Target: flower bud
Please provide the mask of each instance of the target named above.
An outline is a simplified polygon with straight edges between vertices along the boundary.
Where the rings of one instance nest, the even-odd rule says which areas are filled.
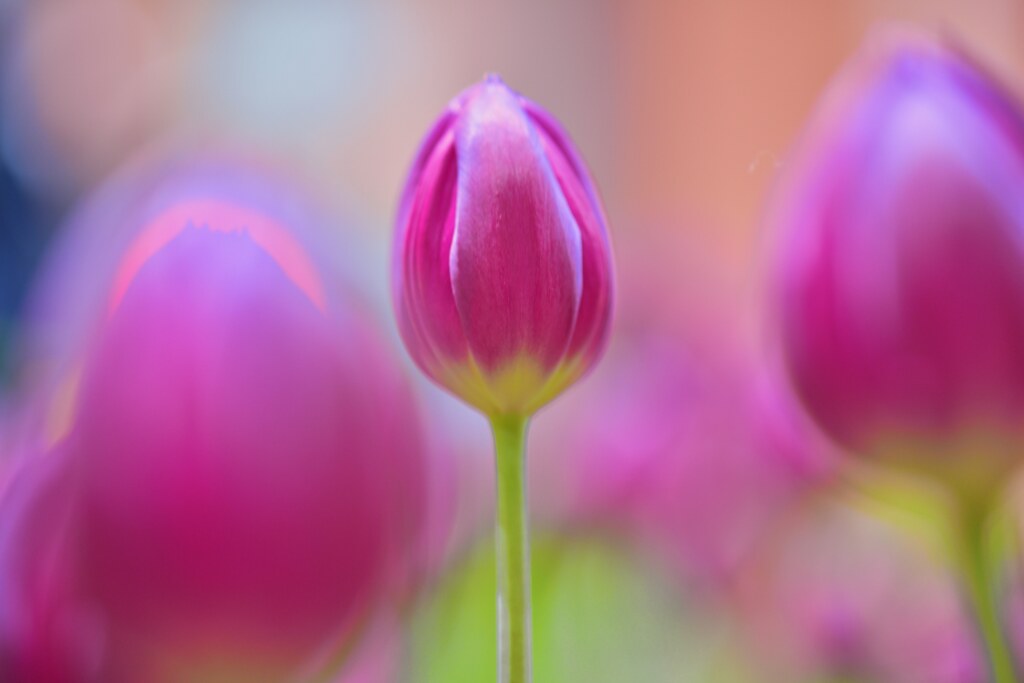
[[[385,343],[323,261],[306,226],[288,221],[289,192],[228,163],[216,172],[176,173],[151,188],[129,192],[128,205],[146,208],[105,214],[136,226],[118,263],[93,275],[110,280],[104,304],[78,364],[67,428],[56,432],[54,448],[65,454],[74,504],[61,570],[69,579],[43,601],[60,615],[85,611],[98,630],[97,681],[239,680],[263,682],[324,677],[384,604],[406,598],[419,567],[427,469],[421,425],[410,391]],[[19,541],[11,546],[26,557],[32,551]]]
[[[1024,416],[1024,118],[1015,103],[979,68],[955,50],[923,38],[885,34],[869,44],[840,75],[814,119],[778,196],[771,219],[781,235],[776,274],[782,349],[796,388],[810,411],[835,438],[856,450],[906,463],[959,461],[953,454],[979,449],[1006,454]]]
[[[83,505],[81,539],[85,553],[86,590],[106,609],[115,640],[140,641],[139,649],[193,651],[201,672],[243,661],[268,675],[347,638],[393,570],[388,563],[392,547],[389,490],[406,476],[395,468],[408,464],[417,472],[417,418],[379,339],[353,311],[327,310],[323,284],[286,232],[233,206],[191,206],[189,220],[156,224],[177,233],[136,264],[130,251],[123,280],[115,280],[112,317],[83,380],[81,410],[70,445],[81,461]]]
[[[591,179],[563,129],[546,111],[514,92],[493,76],[454,99],[423,141],[403,194],[397,222],[393,289],[400,330],[413,359],[429,377],[485,413],[530,415],[591,369],[606,344],[612,305],[612,271],[610,245],[603,211]]]

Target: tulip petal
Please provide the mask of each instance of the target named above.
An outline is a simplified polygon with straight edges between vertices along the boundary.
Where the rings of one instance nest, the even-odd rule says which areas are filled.
[[[502,83],[490,81],[480,87],[456,125],[456,144],[458,148],[458,198],[451,263],[452,283],[460,319],[475,360],[491,373],[525,355],[545,369],[553,367],[563,358],[576,322],[583,268],[579,229],[561,192],[539,141],[514,95]]]
[[[402,210],[406,214],[399,219],[400,231],[397,242],[395,294],[400,328],[414,358],[427,373],[436,379],[441,379],[446,365],[454,359],[466,358],[468,350],[451,285],[449,258],[455,230],[455,197],[457,170],[455,139],[450,127],[450,118],[454,115],[450,113],[438,123],[423,147],[408,187],[415,188]]]
[[[535,125],[549,159],[559,155],[567,164],[567,172],[563,175],[567,179],[571,178],[585,194],[586,201],[598,211],[599,215],[594,217],[596,225],[607,240],[607,226],[599,194],[586,166],[573,144],[569,135],[562,125],[545,109],[536,103],[522,96],[519,103]]]
[[[590,361],[600,355],[609,337],[613,296],[613,270],[610,257],[611,249],[602,205],[589,174],[570,143],[567,134],[551,115],[535,104],[523,99],[523,106],[537,126],[538,136],[558,182],[580,231],[582,254],[582,289],[574,332],[567,353],[567,360],[571,363],[579,358],[583,367],[591,366]]]

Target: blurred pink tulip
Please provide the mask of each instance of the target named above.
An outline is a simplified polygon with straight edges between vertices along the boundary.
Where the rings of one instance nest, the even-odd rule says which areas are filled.
[[[983,439],[987,447],[1019,432],[1024,412],[1024,157],[1024,118],[1018,106],[982,69],[954,49],[926,38],[893,32],[876,36],[837,78],[814,119],[777,197],[771,221],[781,233],[776,273],[782,349],[798,392],[816,419],[836,438],[859,451],[906,449],[908,440],[929,439],[923,455],[935,461],[967,439]]]
[[[588,390],[551,407],[549,417],[537,425],[533,477],[536,507],[555,523],[617,529],[653,543],[686,577],[716,588],[726,588],[747,556],[801,497],[825,482],[832,472],[831,454],[824,441],[743,339],[743,308],[712,267],[700,276],[684,263],[699,250],[694,243],[681,252],[679,240],[652,239],[640,249],[649,259],[624,251],[620,276],[623,323],[602,368],[589,380]],[[679,282],[679,271],[687,273],[682,290],[706,294],[686,303],[670,290],[661,298],[650,298],[650,285],[662,277]],[[665,250],[674,250],[675,259],[662,258]]]
[[[529,415],[591,369],[606,344],[612,307],[612,271],[610,246],[601,204],[589,175],[566,133],[550,115],[491,76],[454,99],[423,141],[400,202],[394,255],[394,298],[402,336],[415,362],[435,381],[485,413]]]
[[[560,504],[578,521],[624,529],[652,542],[689,576],[725,588],[749,553],[769,536],[772,529],[802,496],[824,482],[829,470],[824,452],[813,452],[813,438],[791,431],[800,414],[788,416],[795,406],[779,403],[785,396],[759,379],[755,369],[687,359],[685,351],[661,338],[638,341],[629,357],[616,357],[611,372],[594,379],[589,400],[570,421],[559,425],[564,434],[558,441],[571,455],[563,467],[570,486],[561,485]]]
[[[300,236],[300,228],[277,219],[274,195],[237,193],[245,172],[223,168],[219,173],[166,180],[160,193],[162,207],[134,237],[112,274],[98,332],[85,354],[68,433],[61,437],[74,490],[73,533],[68,536],[72,595],[61,608],[87,607],[103,638],[98,680],[106,682],[213,680],[277,681],[324,666],[350,647],[383,601],[403,600],[427,562],[424,517],[430,483],[420,420],[409,390],[383,340]]]
[[[322,292],[329,300],[346,289],[331,281],[342,277],[331,255],[343,249],[326,235],[331,224],[317,211],[317,205],[284,176],[249,156],[226,150],[199,151],[163,146],[146,151],[120,170],[76,206],[46,254],[11,347],[22,381],[11,400],[15,442],[31,451],[45,451],[66,434],[73,412],[83,354],[109,318],[111,290],[125,285],[114,278],[124,279],[128,266],[122,263],[131,248],[137,253],[129,257],[137,261],[167,237],[167,231],[153,230],[143,244],[135,244],[144,227],[152,225],[169,211],[183,211],[182,204],[203,204],[216,211],[216,203],[236,205],[259,223],[260,239],[276,233],[260,227],[270,223],[285,227],[294,245],[284,247],[326,281]],[[348,306],[343,295],[337,305]]]
[[[974,639],[970,621],[963,612],[954,581],[929,558],[924,548],[865,514],[845,506],[818,501],[793,521],[772,546],[764,546],[756,559],[747,565],[741,584],[740,619],[756,657],[763,660],[765,681],[861,680],[894,683],[983,683],[987,680],[985,660]]]

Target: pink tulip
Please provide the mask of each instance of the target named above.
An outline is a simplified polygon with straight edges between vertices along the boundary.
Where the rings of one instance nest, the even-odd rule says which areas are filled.
[[[763,365],[743,332],[743,305],[722,276],[723,265],[692,241],[684,244],[667,231],[624,249],[619,255],[622,312],[617,337],[603,365],[589,381],[588,390],[551,406],[548,419],[539,423],[533,444],[538,455],[531,476],[536,511],[555,524],[616,529],[651,544],[690,580],[715,589],[727,589],[747,556],[764,541],[798,501],[827,480],[832,473],[831,451]]]
[[[212,200],[235,205],[262,216],[261,222],[284,226],[297,245],[290,250],[308,253],[309,266],[327,280],[338,279],[339,271],[331,256],[344,251],[325,235],[332,226],[317,212],[315,203],[275,171],[241,153],[220,150],[199,152],[158,149],[146,152],[116,172],[74,210],[45,255],[14,339],[13,350],[23,378],[11,400],[16,443],[27,441],[29,450],[45,451],[66,434],[85,349],[108,319],[114,280],[126,266],[121,263],[143,229],[184,200]],[[327,282],[324,293],[330,295],[340,289],[335,282]],[[135,260],[144,254],[144,245],[136,248]],[[159,243],[160,236],[156,231],[148,239]]]
[[[980,450],[1019,430],[1024,413],[1024,182],[1024,117],[1015,102],[978,66],[953,49],[927,39],[888,34],[877,38],[841,73],[817,113],[779,193],[771,219],[780,230],[777,283],[782,349],[798,392],[816,419],[837,439],[859,451],[906,449],[909,441],[926,437],[932,460],[968,441]]]
[[[652,543],[688,578],[724,590],[752,551],[770,539],[774,529],[801,498],[823,483],[828,471],[824,452],[813,451],[813,438],[793,432],[794,406],[778,402],[781,393],[759,377],[756,369],[734,359],[687,359],[685,351],[654,337],[638,341],[632,348],[633,358],[619,357],[595,382],[588,398],[570,418],[557,423],[559,435],[553,429],[539,434],[551,456],[563,450],[559,483],[538,487],[539,505],[555,499],[567,521],[618,529]]]
[[[612,304],[612,273],[610,249],[601,202],[582,162],[561,126],[546,112],[492,76],[455,98],[424,140],[407,183],[398,216],[394,272],[394,296],[401,334],[415,362],[435,381],[487,414],[531,414],[592,368],[607,342]]]
[[[69,555],[71,585],[61,608],[72,611],[85,604],[103,636],[98,678],[106,683],[185,680],[277,681],[312,672],[350,648],[382,602],[402,599],[423,565],[422,515],[428,493],[424,442],[412,396],[380,336],[333,279],[300,227],[280,220],[281,195],[268,183],[263,193],[238,193],[245,171],[222,166],[220,173],[168,178],[153,194],[161,206],[137,232],[112,273],[98,331],[84,356],[69,430],[62,441],[76,495]],[[130,210],[118,219],[139,220]]]
[[[927,550],[869,516],[850,507],[819,501],[791,520],[791,524],[745,568],[738,605],[741,624],[766,681],[816,681],[840,678],[897,683],[982,683],[987,680],[983,654],[974,639],[968,619],[960,603],[954,581],[928,555]]]

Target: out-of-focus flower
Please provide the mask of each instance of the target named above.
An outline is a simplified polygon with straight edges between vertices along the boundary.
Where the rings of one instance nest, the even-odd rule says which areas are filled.
[[[928,462],[933,471],[961,466],[957,453],[987,451],[968,471],[957,471],[958,480],[982,487],[999,478],[1020,450],[1012,445],[1024,416],[1024,165],[1024,117],[1017,105],[984,71],[954,49],[922,37],[887,32],[870,41],[836,81],[819,110],[780,190],[770,219],[780,232],[776,280],[782,349],[797,390],[814,417],[836,438],[860,452],[911,462]]]
[[[259,222],[285,226],[294,244],[291,251],[305,254],[310,268],[324,281],[323,292],[329,306],[349,307],[346,297],[349,274],[332,255],[345,249],[327,233],[335,226],[321,214],[317,202],[298,189],[297,185],[261,160],[233,150],[199,150],[160,145],[142,152],[77,205],[46,253],[13,340],[12,357],[20,372],[12,400],[19,439],[30,439],[25,450],[44,451],[65,436],[74,413],[83,357],[90,343],[107,323],[114,280],[124,268],[122,262],[128,250],[143,251],[136,243],[140,232],[187,201],[236,205],[262,217]],[[158,230],[146,239],[159,238]]]
[[[80,413],[69,444],[81,467],[83,506],[81,537],[87,594],[104,608],[112,642],[176,655],[164,667],[194,648],[201,666],[220,667],[233,655],[249,666],[292,665],[316,646],[335,645],[350,633],[389,570],[390,537],[389,495],[412,493],[420,470],[417,417],[377,337],[353,311],[327,311],[321,283],[284,232],[235,207],[199,206],[159,223],[140,237],[144,255],[129,251],[124,289],[115,281],[110,323],[83,382]],[[166,670],[153,678],[181,675]],[[165,242],[153,250],[148,239]]]
[[[550,115],[491,76],[454,99],[423,141],[404,191],[398,217],[394,261],[394,297],[401,333],[414,360],[429,377],[487,414],[530,415],[589,370],[603,350],[608,334],[612,304],[612,264],[604,216],[594,185],[566,133]]]
[[[377,332],[302,239],[300,227],[278,219],[285,213],[261,209],[277,200],[264,194],[243,201],[244,173],[223,165],[218,173],[200,173],[187,183],[171,177],[158,192],[160,211],[115,213],[118,221],[149,217],[112,270],[96,333],[83,358],[66,429],[52,435],[68,458],[75,504],[69,554],[73,600],[65,600],[68,611],[86,605],[103,638],[98,678],[105,681],[279,680],[299,670],[331,662],[350,645],[382,599],[402,599],[426,561],[422,526],[429,486],[419,418],[407,386]]]
[[[982,683],[987,680],[985,662],[961,605],[953,580],[929,557],[925,548],[862,512],[842,504],[817,502],[791,523],[775,544],[762,547],[757,559],[746,566],[739,593],[740,621],[749,636],[754,657],[762,661],[761,671],[765,681],[875,680],[893,683]]]
[[[803,496],[825,482],[832,470],[831,451],[743,337],[743,307],[712,267],[700,276],[687,268],[664,263],[666,249],[684,264],[701,245],[693,244],[680,252],[681,241],[653,237],[643,245],[625,249],[620,275],[623,322],[603,366],[589,381],[588,390],[551,406],[548,419],[539,423],[533,444],[537,455],[532,480],[536,510],[556,526],[612,528],[651,543],[689,579],[720,589],[728,586],[742,562]],[[687,303],[671,292],[660,299],[650,299],[650,284],[674,278],[680,289],[713,293]],[[688,274],[679,285],[679,269]],[[707,252],[698,260],[712,261]]]
[[[550,454],[566,449],[558,470],[563,482],[557,495],[545,486],[571,523],[619,528],[651,542],[688,575],[725,588],[749,553],[763,541],[798,500],[824,482],[829,470],[824,451],[815,451],[816,439],[792,431],[799,414],[754,366],[700,363],[666,340],[653,338],[636,343],[629,357],[616,358],[614,372],[604,373],[574,415],[560,423],[561,437],[546,432]]]

